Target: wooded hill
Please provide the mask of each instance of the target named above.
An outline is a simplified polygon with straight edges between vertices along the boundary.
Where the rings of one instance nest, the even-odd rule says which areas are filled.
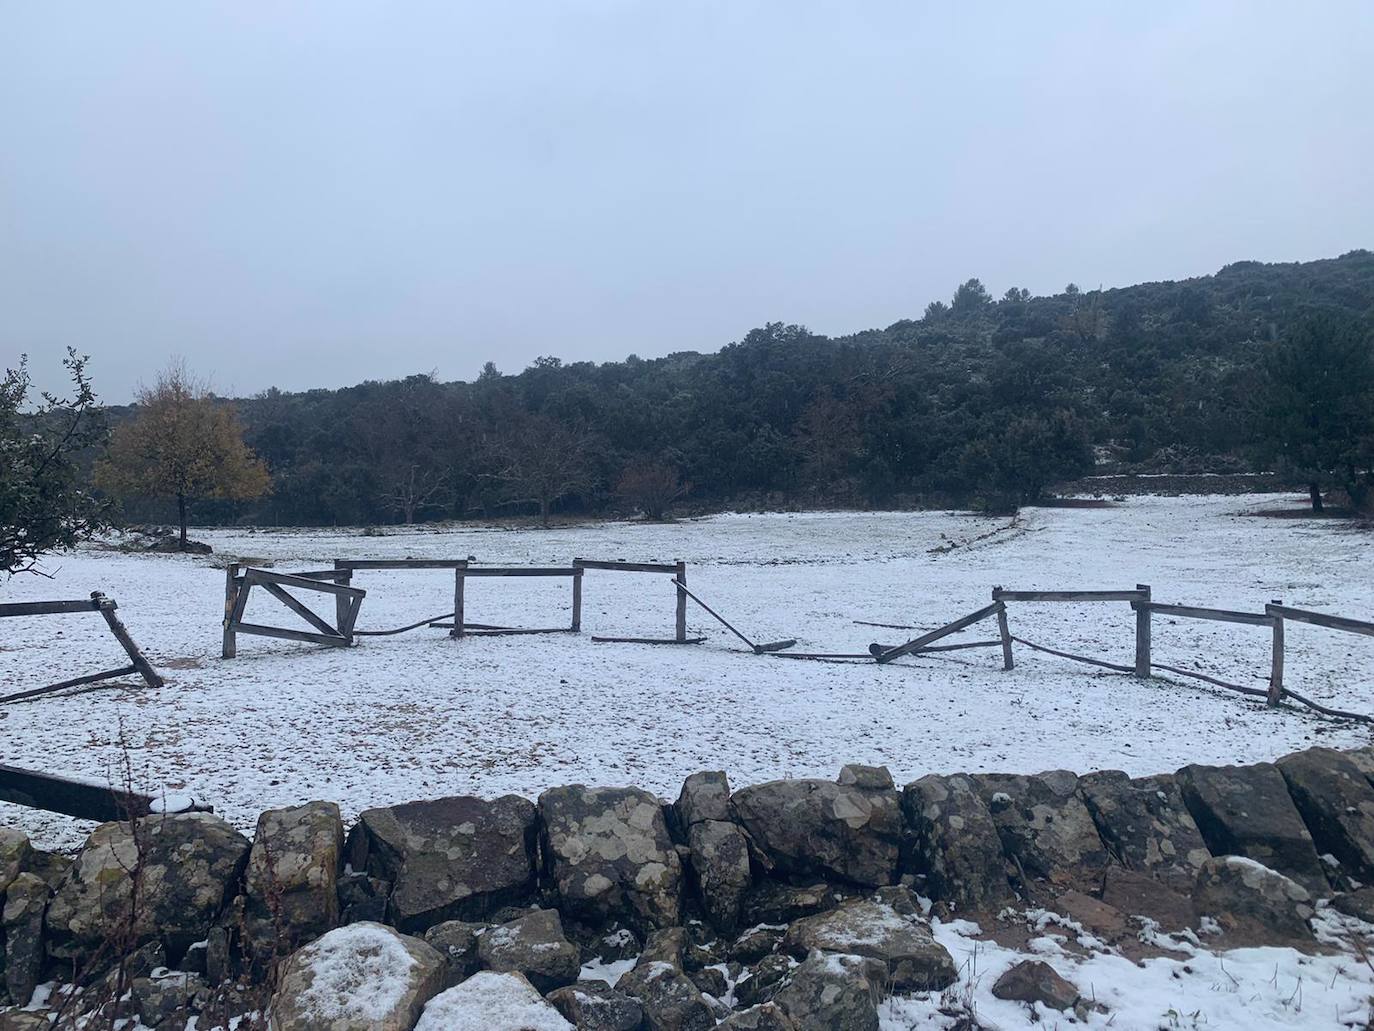
[[[1278,457],[1257,406],[1264,352],[1319,312],[1368,339],[1374,324],[1374,253],[1359,249],[1337,258],[1304,263],[1236,262],[1207,277],[1036,297],[1014,288],[995,300],[973,279],[918,318],[833,339],[785,323],[769,323],[713,354],[687,353],[601,364],[542,358],[518,375],[501,375],[491,363],[475,382],[439,383],[424,374],[341,389],[286,393],[275,389],[236,402],[250,445],[272,472],[272,494],[249,504],[199,503],[193,518],[279,524],[363,524],[555,511],[582,512],[657,508],[680,493],[691,507],[960,504],[1003,506],[1034,498],[1054,484],[1098,469],[1213,473],[1258,468]],[[135,502],[125,507],[132,518],[167,518],[162,506]],[[110,410],[113,423],[128,415],[128,408]]]

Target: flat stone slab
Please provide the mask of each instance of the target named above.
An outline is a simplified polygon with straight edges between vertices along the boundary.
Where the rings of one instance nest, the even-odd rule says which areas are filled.
[[[1374,790],[1356,763],[1343,753],[1334,749],[1317,747],[1283,757],[1276,762],[1296,807],[1311,834],[1317,853],[1334,855],[1341,865],[1342,872],[1362,883],[1374,882]]]

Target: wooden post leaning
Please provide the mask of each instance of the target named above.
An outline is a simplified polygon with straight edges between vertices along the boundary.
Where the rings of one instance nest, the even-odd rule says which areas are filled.
[[[1004,663],[1004,670],[1009,671],[1014,667],[1012,648],[1012,642],[1005,605],[997,611],[997,622]],[[1002,590],[1000,585],[994,588],[994,592]]]

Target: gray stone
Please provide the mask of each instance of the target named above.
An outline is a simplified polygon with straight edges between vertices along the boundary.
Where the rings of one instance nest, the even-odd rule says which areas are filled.
[[[337,804],[313,801],[303,806],[265,811],[260,815],[245,875],[245,946],[261,963],[285,955],[336,926],[339,921],[338,875],[342,859],[343,825]]]
[[[729,986],[725,973],[717,966],[708,966],[689,973],[689,977],[692,981],[703,994],[718,999],[723,999],[728,992]]]
[[[728,821],[732,818],[729,805],[730,790],[726,774],[722,771],[708,771],[690,775],[685,780],[674,809],[679,825],[685,832],[695,824],[704,821]]]
[[[1315,896],[1329,894],[1328,883],[1309,831],[1292,801],[1284,777],[1273,763],[1259,763],[1247,766],[1187,766],[1178,771],[1178,780],[1184,800],[1213,856],[1237,855],[1247,857],[1295,880]]]
[[[516,920],[489,928],[478,937],[478,955],[483,966],[500,973],[520,972],[540,991],[544,992],[576,981],[581,969],[579,948],[565,937],[559,913],[555,910],[540,910]]]
[[[1318,747],[1284,756],[1277,763],[1294,803],[1308,830],[1318,853],[1335,855],[1345,872],[1364,884],[1374,880],[1374,789],[1356,764],[1340,751]]]
[[[891,773],[886,766],[872,766],[856,764],[847,764],[842,767],[836,782],[842,786],[853,787],[868,790],[892,790],[895,786]]]
[[[34,851],[26,835],[12,828],[0,827],[0,895],[2,895],[17,876],[28,869]]]
[[[642,1006],[647,1027],[652,1031],[698,1031],[716,1026],[717,1020],[713,1007],[692,982],[681,970],[669,963],[656,961],[638,965],[621,977],[616,986],[617,990],[636,999]]]
[[[718,1025],[718,1031],[798,1031],[797,1026],[778,1005],[771,1003],[764,1003],[733,1014]]]
[[[44,1013],[35,1012],[11,1011],[9,1012],[0,1012],[0,1031],[52,1031],[53,1025]]]
[[[545,791],[539,798],[539,812],[542,819],[546,862],[563,907],[569,915],[597,925],[622,916],[642,931],[679,924],[682,884],[682,863],[669,835],[659,803],[651,794],[635,788],[591,788],[575,785]]]
[[[364,811],[350,837],[352,866],[393,884],[387,910],[394,924],[405,932],[418,931],[450,919],[478,920],[504,905],[529,901],[535,884],[536,814],[533,803],[512,794],[490,801],[471,796],[459,796]]]
[[[228,928],[221,926],[211,927],[207,935],[205,953],[206,977],[209,985],[218,986],[230,981],[233,976],[233,959],[231,947],[231,936]]]
[[[1354,917],[1367,923],[1374,924],[1374,887],[1366,887],[1352,892],[1344,893],[1334,896],[1330,901],[1330,907],[1348,916]]]
[[[154,1027],[179,1015],[184,1025],[194,998],[206,989],[205,981],[197,975],[178,971],[166,971],[156,977],[140,977],[133,980],[130,987],[135,1007],[144,1024]]]
[[[481,968],[478,947],[479,937],[487,925],[458,921],[446,921],[427,930],[423,936],[426,943],[435,948],[448,962],[448,985],[457,984]]]
[[[1030,1004],[1039,1003],[1049,1008],[1062,1011],[1072,1010],[1080,1000],[1081,994],[1075,986],[1060,975],[1046,962],[1035,960],[1025,960],[1017,963],[1002,974],[992,987],[992,994],[998,999],[1023,1002]]]
[[[876,1002],[882,995],[883,966],[875,961],[854,956],[814,952],[795,970],[789,983],[778,992],[774,1000],[801,1031],[877,1031],[879,1024]]]
[[[761,862],[789,877],[831,876],[860,885],[872,887],[894,883],[897,879],[902,825],[899,795],[893,789],[873,789],[818,780],[779,780],[741,789],[732,795],[732,809],[758,848]]]
[[[925,876],[925,891],[931,899],[947,903],[956,910],[996,911],[1013,900],[997,828],[973,781],[963,774],[950,776],[929,775],[907,785],[902,792],[902,808],[910,838],[911,872]]]
[[[735,986],[735,998],[740,1005],[749,1006],[770,1001],[786,981],[796,964],[791,958],[782,953],[774,953],[765,957],[756,964],[747,977],[740,977]]]
[[[1365,776],[1369,780],[1374,784],[1374,745],[1367,745],[1343,751],[1343,753]]]
[[[723,931],[732,931],[738,924],[745,896],[752,882],[748,843],[744,834],[734,823],[709,820],[692,823],[688,833],[694,882],[702,908],[714,926]]]
[[[1088,810],[1077,793],[1077,775],[1064,769],[1031,775],[979,774],[971,778],[987,806],[1007,855],[1015,858],[1028,877],[1043,880],[1057,887],[1083,885],[1099,880],[1110,859]]]
[[[743,932],[729,948],[728,955],[730,959],[746,964],[754,963],[776,950],[786,932],[786,926],[759,924]]]
[[[1103,840],[1124,867],[1152,876],[1178,893],[1190,893],[1201,866],[1212,856],[1184,802],[1175,778],[1168,774],[1131,779],[1122,771],[1102,771],[1079,778],[1079,790]]]
[[[283,967],[280,980],[267,1011],[270,1031],[412,1031],[426,1003],[442,989],[446,965],[442,956],[425,942],[379,924],[360,923],[333,930],[293,954]]]
[[[745,896],[743,917],[752,924],[788,924],[796,919],[833,908],[847,896],[833,886],[824,882],[801,886],[792,885],[770,880],[764,880],[755,884]]]
[[[169,958],[176,963],[191,944],[204,939],[232,891],[247,859],[250,842],[223,820],[206,812],[143,817],[132,831],[129,823],[104,823],[92,833],[49,906],[46,921],[50,953],[58,958],[83,963],[120,927],[125,941],[132,946],[160,938],[166,945]],[[132,873],[141,864],[141,901],[131,915]]]
[[[1314,937],[1309,922],[1315,910],[1311,895],[1295,881],[1252,860],[1239,856],[1221,856],[1210,860],[1200,872],[1193,899],[1199,914],[1215,919],[1232,945],[1274,945],[1309,941]]]
[[[560,1014],[580,1031],[638,1031],[644,1020],[643,1008],[637,1000],[614,989],[602,981],[581,981],[548,993],[546,999]]]
[[[663,962],[682,970],[686,970],[686,954],[690,944],[686,929],[681,927],[656,930],[649,935],[637,960],[637,965],[656,962]]]
[[[49,885],[37,875],[21,872],[11,881],[5,894],[2,919],[4,948],[3,957],[4,980],[11,1001],[18,1006],[26,1006],[40,981],[44,960],[43,921],[50,894]]]
[[[572,1025],[519,974],[483,971],[430,999],[413,1031],[452,1031],[456,1027],[470,1028],[479,1024],[493,1031],[573,1031]]]
[[[891,905],[873,900],[854,900],[843,904],[835,910],[799,920],[788,929],[781,948],[795,956],[803,957],[815,950],[868,957],[883,962],[888,981],[895,991],[926,991],[943,989],[957,979],[957,969],[949,952],[933,939],[928,923],[918,916],[900,914]]]

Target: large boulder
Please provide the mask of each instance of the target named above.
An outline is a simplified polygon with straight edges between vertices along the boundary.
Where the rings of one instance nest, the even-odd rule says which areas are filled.
[[[901,803],[908,833],[911,872],[925,877],[925,893],[934,900],[944,902],[959,910],[996,911],[1012,899],[996,824],[971,778],[964,775],[943,776],[929,775],[905,786]]]
[[[704,821],[727,821],[731,820],[730,805],[730,787],[724,771],[708,771],[690,775],[685,780],[674,810],[678,825],[685,831],[695,824]]]
[[[265,811],[260,815],[245,874],[245,943],[250,953],[262,961],[288,953],[339,924],[338,876],[342,858],[343,826],[338,805],[326,802],[312,802],[301,806]]]
[[[1309,921],[1316,910],[1311,895],[1297,882],[1252,860],[1229,854],[1209,860],[1200,871],[1193,898],[1198,914],[1215,920],[1231,945],[1278,945],[1311,941],[1313,934]]]
[[[1077,792],[1077,775],[1064,769],[1029,775],[1001,774],[978,774],[971,777],[990,812],[1006,854],[1016,860],[1020,871],[1033,880],[1044,880],[1056,887],[1082,885],[1099,880],[1110,859],[1090,814]]]
[[[1236,855],[1246,857],[1288,876],[1318,897],[1329,894],[1329,887],[1311,836],[1293,802],[1282,774],[1272,762],[1243,766],[1218,766],[1190,765],[1179,770],[1177,776],[1182,796],[1213,856]]]
[[[30,873],[20,873],[10,883],[5,893],[0,925],[3,929],[3,962],[4,980],[11,1002],[21,1007],[27,1005],[40,979],[45,958],[43,936],[43,920],[51,892],[48,885],[42,878]]]
[[[1318,852],[1335,856],[1345,873],[1364,884],[1374,880],[1374,789],[1356,764],[1341,751],[1318,747],[1285,756],[1276,762]]]
[[[565,937],[559,913],[555,910],[538,910],[520,918],[485,930],[477,939],[478,956],[483,967],[500,973],[515,972],[523,974],[539,991],[544,992],[576,981],[581,969],[580,949]]]
[[[512,794],[490,801],[471,796],[458,796],[363,811],[350,835],[349,848],[352,866],[392,885],[387,911],[392,922],[403,931],[419,931],[450,919],[476,920],[505,905],[527,901],[535,888],[536,812],[533,803]]]
[[[637,788],[590,788],[574,785],[546,790],[539,798],[545,861],[566,913],[597,925],[620,915],[643,931],[679,924],[683,865],[669,835],[660,803],[651,795]]]
[[[894,883],[898,873],[902,824],[899,797],[887,775],[885,782],[872,776],[859,776],[849,767],[840,775],[851,783],[838,783],[815,779],[779,780],[740,789],[731,796],[732,809],[757,846],[764,864],[789,877],[830,876],[869,888]]]
[[[1124,772],[1112,770],[1083,775],[1078,782],[1079,790],[1103,841],[1126,869],[1148,874],[1177,892],[1190,893],[1198,872],[1211,855],[1172,775],[1164,775],[1130,778]]]
[[[805,957],[815,950],[869,957],[884,963],[888,981],[895,991],[929,991],[943,989],[957,980],[957,969],[949,952],[933,938],[925,920],[907,907],[903,913],[886,902],[874,899],[846,902],[834,910],[795,921],[787,931],[780,947],[795,956]]]
[[[330,931],[295,953],[287,960],[267,1012],[270,1031],[411,1031],[427,1002],[442,989],[446,964],[437,951],[419,939],[400,934],[392,928],[371,922],[360,922]]]
[[[638,964],[617,981],[616,990],[637,1000],[642,1007],[648,1031],[700,1031],[715,1027],[717,1020],[712,1005],[683,971],[669,962],[649,961]]]
[[[722,931],[732,931],[737,927],[745,896],[751,884],[751,872],[748,842],[743,832],[733,823],[714,820],[703,820],[691,824],[688,831],[692,880],[703,910],[714,926]]]
[[[413,1031],[547,1031],[573,1031],[573,1026],[518,973],[500,973],[483,971],[437,995],[426,1006]]]
[[[640,1031],[644,1018],[643,1008],[637,1000],[613,988],[604,981],[580,981],[574,984],[556,989],[547,994],[546,1000],[580,1031]]]
[[[82,964],[112,936],[130,948],[158,939],[165,943],[169,961],[176,963],[192,943],[203,941],[232,892],[249,854],[250,841],[224,821],[206,812],[147,816],[133,823],[106,823],[94,829],[48,908],[46,923],[50,955]],[[132,907],[133,871],[138,870],[141,883],[138,905]]]
[[[877,1031],[880,1023],[875,1001],[882,996],[884,971],[880,962],[855,956],[814,952],[794,972],[790,980],[773,999],[801,1031]]]

